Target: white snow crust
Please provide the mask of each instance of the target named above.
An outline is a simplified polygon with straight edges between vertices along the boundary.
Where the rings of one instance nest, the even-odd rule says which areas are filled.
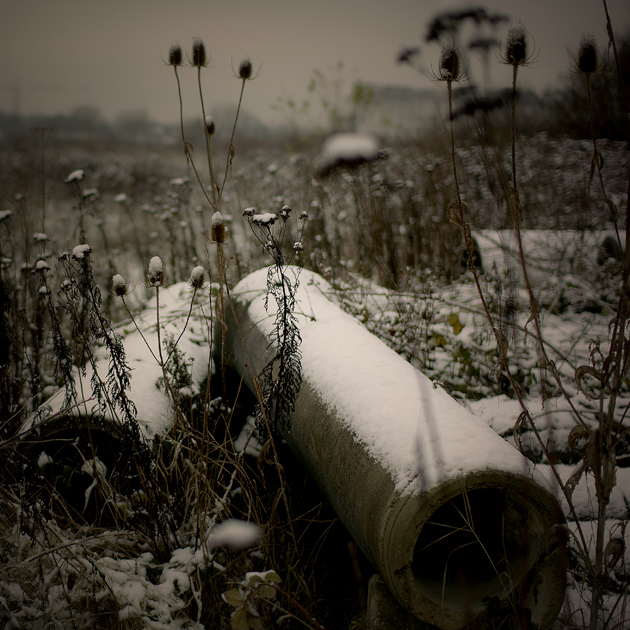
[[[346,160],[350,161],[359,160],[372,160],[378,157],[379,151],[378,141],[374,136],[364,133],[355,133],[345,132],[333,135],[326,140],[322,148],[322,156],[324,160],[333,162],[341,160]]]
[[[303,376],[321,396],[323,401],[342,421],[371,455],[388,470],[401,494],[414,494],[425,491],[447,479],[481,470],[499,470],[526,476],[534,475],[533,465],[485,424],[364,328],[356,319],[345,313],[335,304],[331,287],[317,274],[302,270],[298,292]],[[233,289],[233,296],[249,305],[248,313],[266,335],[272,331],[274,319],[272,299],[269,314],[265,310],[263,300],[267,279],[267,269],[261,269],[245,278]],[[542,476],[537,475],[537,480],[548,486]]]

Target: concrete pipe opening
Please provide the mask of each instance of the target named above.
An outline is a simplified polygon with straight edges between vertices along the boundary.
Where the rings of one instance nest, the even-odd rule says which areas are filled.
[[[535,550],[529,534],[531,515],[529,511],[515,509],[513,496],[508,501],[506,489],[479,489],[459,494],[433,512],[422,528],[415,547],[412,570],[418,588],[427,599],[446,608],[463,612],[476,612],[487,607],[489,598],[496,597],[502,598],[512,591],[535,557]]]

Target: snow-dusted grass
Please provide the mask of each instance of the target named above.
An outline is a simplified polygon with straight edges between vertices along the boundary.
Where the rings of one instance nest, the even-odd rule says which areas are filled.
[[[273,567],[305,605],[314,605],[321,580],[297,564],[297,552],[278,557],[279,539],[289,540],[286,525],[278,526],[277,500],[237,458],[241,450],[258,455],[260,446],[248,439],[251,423],[231,442],[204,443],[216,419],[233,419],[236,400],[224,400],[221,387],[207,401],[201,383],[208,370],[210,332],[203,318],[213,309],[215,296],[205,285],[178,344],[184,359],[193,359],[191,382],[178,384],[183,419],[200,418],[199,410],[211,409],[212,422],[160,444],[158,467],[180,516],[178,538],[161,558],[144,531],[133,528],[124,493],[110,492],[103,477],[112,472],[99,453],[85,452],[74,464],[71,480],[83,479],[77,504],[89,510],[101,497],[120,525],[96,532],[77,514],[74,526],[66,512],[35,522],[23,517],[15,443],[0,442],[8,484],[2,487],[2,561],[0,579],[0,608],[28,628],[73,619],[77,628],[92,627],[95,616],[114,627],[164,627],[194,627],[200,606],[209,619],[229,619],[230,609],[219,596],[251,570],[266,571]],[[264,255],[241,216],[244,207],[257,207],[257,223],[264,229],[286,204],[311,215],[303,238],[288,234],[287,243],[300,242],[300,261],[328,278],[340,304],[365,327],[446,390],[499,435],[522,449],[553,484],[554,479],[538,440],[524,426],[513,432],[520,410],[507,381],[499,376],[496,346],[475,289],[463,272],[461,238],[445,217],[452,184],[449,165],[439,148],[391,147],[386,158],[351,172],[339,172],[324,180],[314,179],[310,154],[291,155],[275,150],[236,156],[222,199],[221,212],[230,230],[225,247],[228,286],[264,262]],[[130,394],[149,437],[169,426],[172,401],[157,385],[163,377],[155,333],[155,284],[160,283],[160,325],[177,341],[187,319],[194,283],[202,281],[200,266],[214,283],[222,280],[202,226],[212,223],[202,195],[191,183],[181,159],[75,154],[62,156],[56,180],[49,179],[46,217],[26,178],[5,175],[20,171],[13,156],[3,155],[3,181],[12,206],[0,211],[0,260],[9,307],[0,347],[10,349],[10,371],[3,385],[1,428],[10,436],[65,382],[49,353],[51,326],[44,299],[51,295],[75,362],[81,358],[81,320],[65,312],[59,256],[64,250],[93,260],[105,311],[120,327],[132,370]],[[591,427],[597,426],[595,404],[575,384],[575,368],[587,362],[596,339],[604,353],[619,288],[611,267],[598,267],[594,236],[583,237],[578,264],[573,246],[558,249],[567,265],[539,269],[535,276],[544,340],[562,376],[568,399],[561,398],[549,374],[541,371],[520,276],[505,274],[505,256],[487,248],[492,233],[480,233],[483,290],[509,344],[509,362],[545,444],[556,455],[560,479],[567,481],[585,444],[578,441],[575,455],[567,443],[576,418],[569,399]],[[528,208],[525,227],[546,228],[555,239],[559,228],[606,228],[609,214],[596,187],[587,188],[590,161],[589,144],[539,135],[520,142],[522,196]],[[487,154],[472,145],[457,150],[463,189],[474,229],[501,229],[505,213],[488,182]],[[240,555],[204,548],[202,563],[195,560],[212,527],[232,515],[262,525],[263,543]],[[626,203],[628,151],[619,143],[601,143],[609,194],[621,209]],[[609,532],[627,540],[623,523],[628,517],[628,478],[620,467],[609,511]],[[588,532],[597,500],[591,481],[583,475],[573,494],[573,513],[563,500],[572,528],[575,513]],[[569,622],[582,627],[588,618],[589,585],[574,557],[569,602],[575,612]],[[35,500],[43,514],[62,505],[47,479]],[[72,173],[71,185],[82,187],[85,240],[80,237],[79,214],[63,180]],[[30,454],[44,478],[55,461],[48,445]],[[615,587],[622,590],[629,560],[625,551],[615,566]],[[616,413],[620,420],[630,398],[624,385]],[[105,350],[93,348],[98,369],[107,371]],[[117,296],[123,294],[152,353]],[[627,609],[623,597],[613,611],[609,626]],[[533,269],[544,263],[534,245],[529,253]],[[159,255],[163,280],[155,264],[147,277],[148,264]],[[137,494],[132,505],[139,515],[143,495]],[[543,408],[539,394],[544,381],[548,400]],[[608,595],[605,612],[613,609],[615,595]],[[89,391],[89,374],[79,381]],[[67,481],[62,469],[55,481]],[[349,563],[343,551],[336,561]],[[385,447],[372,435],[376,449]]]

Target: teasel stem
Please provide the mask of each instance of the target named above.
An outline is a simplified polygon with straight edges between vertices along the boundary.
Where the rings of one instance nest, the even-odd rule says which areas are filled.
[[[183,118],[183,102],[181,90],[181,85],[176,65],[173,65],[174,71],[176,78],[178,90],[178,94],[180,109],[180,123],[181,135],[185,153],[186,158],[188,163],[190,162],[189,153],[185,136]]]
[[[511,160],[512,180],[513,188],[516,194],[517,189],[516,174],[516,154],[515,150],[516,138],[516,106],[517,90],[516,92],[517,78],[518,64],[513,64],[512,81],[511,118]],[[519,215],[516,219],[520,224],[520,208],[518,208]]]
[[[205,137],[209,172],[210,184],[212,191],[212,199],[211,204],[213,209],[217,210],[217,187],[215,183],[212,161],[211,142],[211,137],[208,129],[205,123],[206,117],[201,81],[201,64],[197,65],[198,75],[198,83],[201,107],[202,111],[202,118],[204,126],[204,133]]]
[[[248,78],[243,78],[242,81],[239,99],[235,118],[231,134],[227,157],[225,171],[223,181],[219,193],[218,201],[221,199],[228,175],[228,173],[232,165],[232,161],[234,156],[234,146],[233,142],[241,107],[245,83]]]
[[[181,90],[181,85],[177,69],[177,65],[172,64],[174,69],[178,88],[178,93],[180,108],[180,123],[181,135],[184,148],[184,151],[188,166],[192,167],[201,189],[209,204],[212,205],[195,165],[192,155],[190,143],[186,141],[185,137],[183,117],[183,102]],[[204,218],[203,220],[203,212],[201,216],[202,224],[202,228],[205,232]]]

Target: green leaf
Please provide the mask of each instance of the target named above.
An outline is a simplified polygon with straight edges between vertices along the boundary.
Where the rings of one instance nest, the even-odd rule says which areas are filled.
[[[261,598],[265,598],[270,599],[276,597],[276,590],[273,586],[267,585],[263,585],[257,589],[257,593]]]
[[[232,613],[231,620],[231,626],[232,630],[249,630],[250,626],[248,622],[248,618],[247,613],[244,608],[238,608]]]
[[[457,313],[453,313],[448,316],[448,322],[456,336],[460,334],[464,327],[460,321]]]
[[[222,593],[223,600],[231,606],[236,607],[241,606],[244,602],[244,598],[238,588],[234,588],[226,592]]]
[[[265,580],[273,582],[280,583],[283,581],[282,580],[278,574],[273,570],[268,570],[263,574]]]

